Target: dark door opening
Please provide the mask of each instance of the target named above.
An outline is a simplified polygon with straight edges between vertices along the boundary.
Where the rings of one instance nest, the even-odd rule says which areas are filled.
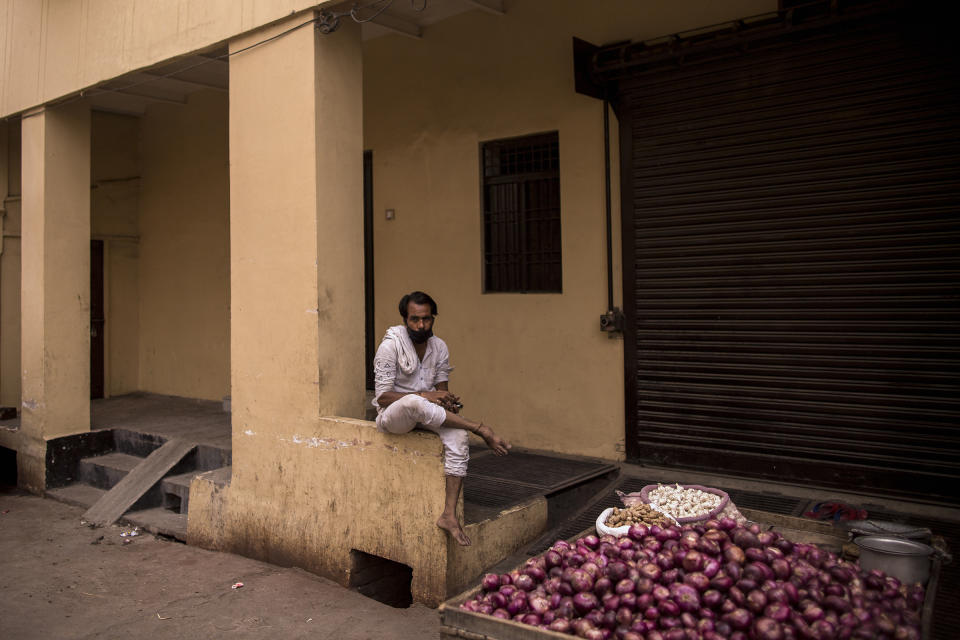
[[[91,240],[90,323],[90,399],[104,398],[104,327],[105,323],[104,302],[104,244],[102,240]]]
[[[364,271],[365,293],[365,351],[366,373],[366,388],[372,390],[374,385],[373,359],[375,355],[376,343],[374,316],[374,266],[373,243],[373,187],[372,164],[372,151],[364,151],[363,156],[363,195],[364,217]]]

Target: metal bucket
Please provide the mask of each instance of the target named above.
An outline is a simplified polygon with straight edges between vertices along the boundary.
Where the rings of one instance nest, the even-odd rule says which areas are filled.
[[[859,563],[862,569],[867,570],[878,569],[889,575],[893,576],[905,583],[919,582],[925,584],[930,574],[930,557],[935,551],[931,546],[922,543],[893,536],[865,536],[856,538],[854,542],[860,549]]]

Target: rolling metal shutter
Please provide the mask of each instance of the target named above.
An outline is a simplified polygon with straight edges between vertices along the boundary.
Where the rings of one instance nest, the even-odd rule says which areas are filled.
[[[641,461],[955,501],[960,471],[960,305],[958,301],[960,226],[960,97],[956,60],[939,49],[924,25],[895,12],[772,39],[714,60],[654,71],[652,65],[622,76],[618,98],[624,193],[625,296],[629,326],[627,337],[628,458]]]

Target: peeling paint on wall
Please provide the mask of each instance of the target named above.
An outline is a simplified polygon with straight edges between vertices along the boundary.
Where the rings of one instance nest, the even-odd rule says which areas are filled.
[[[312,449],[318,449],[326,451],[334,451],[344,449],[355,449],[363,451],[372,446],[374,442],[359,439],[339,440],[331,438],[307,437],[295,433],[291,438],[277,437],[279,441],[305,446]],[[384,443],[382,446],[390,452],[410,458],[413,464],[417,463],[416,458],[442,458],[442,453],[428,454],[417,449],[401,448],[394,445]],[[253,431],[248,429],[244,433],[248,435],[256,435]]]
[[[362,451],[373,443],[357,439],[349,440],[339,440],[328,438],[311,437],[307,438],[295,433],[291,441],[284,438],[278,438],[282,441],[305,445],[310,448],[320,448],[326,450],[333,450],[349,448],[356,448]]]

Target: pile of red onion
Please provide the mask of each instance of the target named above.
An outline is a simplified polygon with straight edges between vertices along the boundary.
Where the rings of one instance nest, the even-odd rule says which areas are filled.
[[[761,530],[759,526],[740,527],[730,518],[679,527],[633,525],[625,537],[587,535],[570,544],[561,540],[520,568],[504,575],[486,574],[477,597],[460,605],[464,609],[593,640],[739,640],[918,639],[924,591],[920,584],[906,585],[878,571],[868,572],[810,544],[793,543],[775,532]]]

